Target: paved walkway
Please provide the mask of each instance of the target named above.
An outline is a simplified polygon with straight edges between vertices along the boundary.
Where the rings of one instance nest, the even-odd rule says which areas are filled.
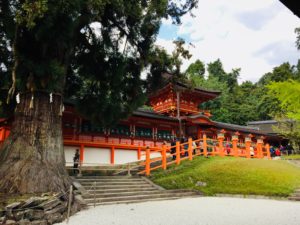
[[[255,199],[205,197],[199,197],[197,198],[189,198],[174,200],[150,202],[131,204],[112,205],[100,206],[83,211],[70,218],[69,224],[72,225],[158,225],[300,225],[300,202],[295,202],[275,200]],[[60,223],[62,225],[67,223]]]

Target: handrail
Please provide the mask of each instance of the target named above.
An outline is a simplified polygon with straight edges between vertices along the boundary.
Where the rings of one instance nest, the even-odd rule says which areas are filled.
[[[149,177],[151,171],[161,168],[166,171],[168,165],[174,164],[179,165],[182,160],[192,160],[196,156],[202,155],[207,157],[208,155],[213,156],[218,155],[222,157],[227,156],[239,157],[254,158],[266,158],[270,159],[270,148],[269,144],[265,144],[261,141],[254,143],[250,140],[246,140],[244,144],[238,143],[238,139],[234,139],[234,138],[230,141],[224,141],[224,137],[218,137],[218,139],[208,139],[205,134],[202,138],[196,140],[188,139],[188,142],[180,143],[177,140],[176,145],[168,147],[164,145],[156,152],[161,152],[161,156],[154,159],[150,157],[151,153],[150,147],[146,148],[145,154],[146,158],[144,162],[139,165],[145,166],[145,169],[139,172],[138,174],[144,174]],[[251,148],[252,144],[257,150],[255,153],[251,152]],[[155,165],[151,168],[151,163],[156,163],[161,161],[161,165]],[[170,150],[174,148],[176,149],[175,153],[170,153],[166,150]],[[172,158],[172,162],[168,162],[167,158]]]

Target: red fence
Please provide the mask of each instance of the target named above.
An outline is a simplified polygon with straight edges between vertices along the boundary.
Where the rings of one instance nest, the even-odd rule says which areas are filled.
[[[224,142],[224,137],[218,137],[218,139],[208,139],[205,134],[202,139],[195,140],[193,141],[190,137],[188,142],[184,143],[176,142],[175,146],[167,147],[169,146],[164,146],[159,150],[161,153],[161,157],[155,159],[151,159],[151,152],[150,148],[147,148],[145,153],[146,157],[146,161],[141,164],[145,166],[145,169],[138,174],[150,175],[151,171],[159,168],[166,169],[168,165],[174,164],[179,165],[182,160],[193,160],[194,157],[199,155],[208,156],[222,156],[220,157],[229,156],[237,157],[256,158],[263,158],[265,157],[269,159],[271,158],[270,153],[270,149],[269,144],[264,144],[262,140],[258,139],[256,143],[252,143],[251,139],[246,139],[244,143],[238,143],[238,138],[233,138],[232,141],[228,141]],[[151,166],[156,162],[161,162],[159,165]],[[172,158],[172,161],[168,162],[167,158]]]

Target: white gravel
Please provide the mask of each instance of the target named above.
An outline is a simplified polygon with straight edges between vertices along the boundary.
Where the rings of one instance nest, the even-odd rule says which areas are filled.
[[[69,223],[71,225],[300,225],[300,202],[283,201],[277,200],[255,199],[249,199],[220,197],[200,197],[196,198],[189,198],[174,200],[149,202],[132,204],[128,204],[112,205],[92,207],[71,217]],[[65,222],[60,224],[68,224]]]

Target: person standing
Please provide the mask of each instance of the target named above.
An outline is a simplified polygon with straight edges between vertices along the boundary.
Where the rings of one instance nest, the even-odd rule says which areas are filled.
[[[176,139],[174,138],[172,138],[171,143],[171,148],[170,152],[172,155],[172,159],[175,160],[176,160]]]
[[[191,138],[193,139],[192,144],[193,151],[193,155],[196,155],[197,151],[197,147],[198,147],[195,141],[197,139],[195,137]]]
[[[293,150],[293,148],[291,144],[289,143],[286,148],[287,148],[287,154],[290,155],[292,154]]]
[[[73,161],[73,171],[74,175],[77,175],[79,172],[78,168],[79,164],[80,157],[79,150],[80,149],[76,149],[75,156],[74,154]]]
[[[188,155],[188,139],[186,138],[184,138],[184,157],[187,157]]]

